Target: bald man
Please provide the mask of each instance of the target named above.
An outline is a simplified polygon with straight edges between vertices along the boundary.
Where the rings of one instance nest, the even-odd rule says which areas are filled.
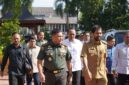
[[[11,44],[5,48],[3,57],[2,61],[1,70],[1,76],[3,76],[4,69],[8,59],[9,61],[8,71],[9,79],[9,85],[24,85],[24,74],[25,76],[24,62],[25,60],[23,59],[28,59],[26,60],[30,61],[30,62],[27,62],[31,64],[31,59],[30,58],[28,50],[21,45],[20,42],[21,39],[20,34],[15,32],[15,33],[12,34],[12,44]]]

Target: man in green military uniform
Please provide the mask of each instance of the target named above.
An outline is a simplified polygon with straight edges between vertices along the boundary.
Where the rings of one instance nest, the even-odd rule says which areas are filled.
[[[67,78],[66,69],[67,67],[68,69],[69,75],[68,80],[68,84],[70,85],[72,81],[72,72],[71,57],[70,53],[68,51],[67,47],[65,45],[61,44],[63,37],[63,35],[61,31],[57,29],[54,29],[51,34],[52,36],[52,40],[47,43],[47,44],[42,46],[40,52],[38,56],[38,66],[39,72],[40,82],[45,83],[45,85],[66,85]]]

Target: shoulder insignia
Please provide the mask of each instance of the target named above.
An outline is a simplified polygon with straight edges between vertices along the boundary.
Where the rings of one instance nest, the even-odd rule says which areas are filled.
[[[42,47],[44,47],[48,45],[48,43],[46,43],[41,46]]]
[[[61,47],[66,48],[68,47],[64,44],[61,44]]]
[[[41,47],[42,51],[45,47],[46,45],[47,47],[48,43],[46,43],[42,45]]]
[[[49,45],[46,47],[50,50],[53,48],[51,47],[53,46]]]
[[[107,42],[103,40],[100,41],[104,44],[107,45]]]

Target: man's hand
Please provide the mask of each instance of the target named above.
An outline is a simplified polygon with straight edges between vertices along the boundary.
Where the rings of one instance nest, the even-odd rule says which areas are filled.
[[[106,68],[106,72],[108,73],[108,68]]]
[[[114,77],[118,77],[118,73],[114,70],[112,70],[113,75]]]
[[[31,70],[27,72],[28,77],[32,78],[33,76],[33,70]]]
[[[43,73],[39,73],[39,78],[41,83],[45,83],[45,75]]]
[[[0,73],[1,78],[2,77],[4,76],[4,72],[2,70]]]
[[[85,80],[87,81],[91,81],[92,79],[92,75],[90,71],[87,71],[87,74],[85,74]]]
[[[68,74],[68,76],[67,85],[72,85],[72,73],[70,74]]]

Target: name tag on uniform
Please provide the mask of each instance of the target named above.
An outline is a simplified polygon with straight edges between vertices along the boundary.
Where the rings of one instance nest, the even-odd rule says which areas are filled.
[[[90,48],[88,49],[90,56],[94,56],[96,52],[97,51],[93,48]]]
[[[60,49],[60,54],[62,57],[66,55],[66,50],[64,46],[63,45]]]
[[[52,57],[48,57],[48,61],[52,61]]]
[[[95,53],[95,52],[94,48],[90,48],[88,49],[89,53]]]

